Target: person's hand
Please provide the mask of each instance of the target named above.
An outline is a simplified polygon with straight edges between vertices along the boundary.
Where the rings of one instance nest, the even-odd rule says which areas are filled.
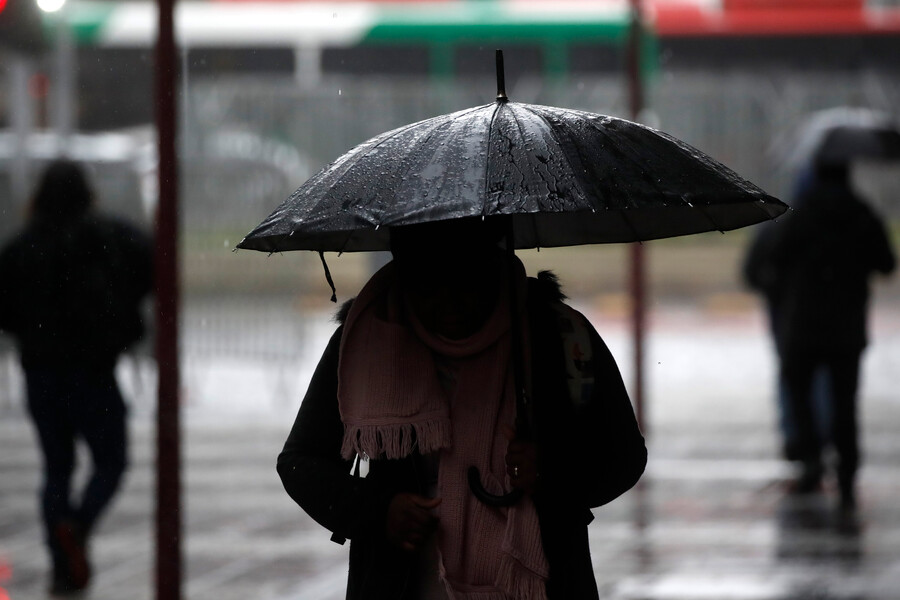
[[[393,497],[389,505],[387,514],[386,531],[388,541],[397,546],[409,552],[418,550],[429,536],[435,531],[439,519],[430,511],[442,503],[440,498],[430,498],[410,493],[400,493]]]
[[[537,447],[534,442],[515,439],[515,431],[511,428],[506,428],[505,432],[509,442],[505,460],[507,467],[507,471],[512,487],[528,494],[533,494],[537,488],[539,476],[538,466]]]

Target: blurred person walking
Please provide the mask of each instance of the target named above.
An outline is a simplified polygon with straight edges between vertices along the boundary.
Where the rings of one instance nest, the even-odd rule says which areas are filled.
[[[787,409],[793,429],[789,458],[800,460],[803,469],[791,487],[796,494],[819,491],[824,473],[823,452],[832,446],[837,455],[836,471],[841,507],[850,511],[856,506],[855,477],[860,464],[857,395],[861,354],[867,343],[867,321],[870,279],[874,273],[890,274],[895,268],[895,256],[883,222],[851,188],[848,163],[816,162],[809,180],[799,188],[793,211],[758,237],[747,258],[744,270],[749,282],[768,298],[773,335],[780,362],[780,379],[786,393]],[[825,371],[830,400],[827,435],[822,434],[813,393],[815,375],[820,369]]]
[[[143,336],[144,328],[139,306],[152,289],[152,246],[149,236],[132,225],[93,210],[93,195],[83,168],[75,162],[60,159],[48,165],[33,196],[27,225],[0,251],[0,327],[16,339],[25,376],[29,413],[35,426],[44,461],[44,478],[40,499],[46,542],[52,563],[50,593],[64,595],[86,589],[92,576],[87,543],[100,515],[110,503],[120,483],[127,464],[126,408],[113,372],[119,355]],[[81,495],[73,493],[72,483],[78,439],[88,445],[93,469]]]

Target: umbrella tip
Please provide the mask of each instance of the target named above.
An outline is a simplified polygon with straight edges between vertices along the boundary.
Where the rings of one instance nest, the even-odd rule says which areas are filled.
[[[497,49],[495,54],[496,60],[497,86],[498,90],[496,100],[499,102],[507,102],[508,100],[505,89],[505,75],[503,53],[502,49]]]

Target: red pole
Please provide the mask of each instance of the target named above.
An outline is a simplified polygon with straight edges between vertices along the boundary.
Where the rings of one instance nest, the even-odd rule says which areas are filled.
[[[158,33],[155,68],[155,91],[158,155],[158,180],[159,200],[157,212],[155,256],[157,325],[156,356],[158,368],[156,549],[156,600],[180,600],[182,572],[181,539],[181,483],[178,330],[179,297],[178,248],[178,189],[176,143],[176,52],[174,36],[174,0],[158,0]]]
[[[644,410],[644,353],[646,302],[645,269],[645,247],[639,243],[633,243],[630,249],[630,291],[632,299],[632,325],[634,360],[634,400],[637,421],[642,430],[646,432],[646,426]],[[631,20],[627,51],[627,66],[629,86],[629,99],[631,118],[636,121],[643,107],[643,83],[641,73],[641,0],[630,0],[631,10]]]

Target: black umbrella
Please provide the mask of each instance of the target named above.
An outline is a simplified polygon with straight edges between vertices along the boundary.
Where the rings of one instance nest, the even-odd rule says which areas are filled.
[[[515,248],[555,247],[586,244],[642,241],[715,230],[730,230],[777,217],[788,207],[706,154],[661,131],[623,119],[575,110],[510,102],[502,90],[502,75],[497,102],[417,122],[382,134],[355,147],[307,181],[239,243],[237,247],[264,251],[309,250],[347,252],[389,249],[388,227],[467,217],[512,216]]]
[[[471,217],[505,217],[508,223],[507,246],[510,255],[515,248],[555,247],[588,244],[642,241],[715,230],[726,231],[775,218],[788,207],[702,152],[663,132],[618,118],[574,110],[509,102],[504,89],[502,54],[497,51],[498,95],[494,103],[428,119],[384,133],[353,148],[307,181],[239,243],[237,247],[270,252],[303,250],[347,252],[389,250],[389,228]],[[517,493],[499,497],[486,493],[473,466],[469,474],[470,486],[481,501],[506,506],[518,500]],[[513,350],[518,416],[527,415],[520,352]],[[519,349],[517,328],[513,327],[513,346]],[[514,313],[520,309],[515,298],[510,299]],[[528,424],[520,423],[519,436]]]

